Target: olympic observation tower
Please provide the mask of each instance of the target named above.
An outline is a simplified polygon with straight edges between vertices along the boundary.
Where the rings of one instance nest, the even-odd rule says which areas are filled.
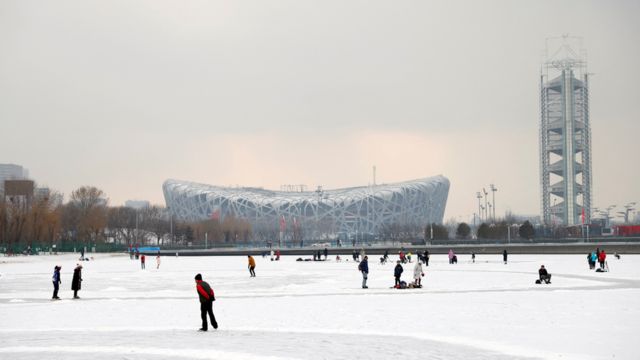
[[[565,36],[547,39],[540,77],[540,103],[541,107],[540,130],[540,161],[542,202],[542,219],[545,224],[553,224],[576,225],[590,222],[591,204],[591,138],[589,112],[589,75],[587,71],[586,52],[582,47],[582,38]]]

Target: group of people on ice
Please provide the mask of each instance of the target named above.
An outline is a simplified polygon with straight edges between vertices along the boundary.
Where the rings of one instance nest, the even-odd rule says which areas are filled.
[[[71,290],[74,291],[73,299],[79,299],[78,292],[81,288],[82,276],[82,265],[77,264],[75,269],[74,269],[71,286]],[[60,298],[58,295],[59,287],[62,283],[60,270],[61,271],[62,267],[61,266],[55,265],[52,280],[54,289],[53,293],[52,300],[59,300]]]
[[[596,269],[596,261],[599,265],[599,269],[595,270],[601,272],[608,271],[608,268],[606,262],[607,255],[605,251],[598,248],[596,250],[588,254],[587,258],[590,270]]]

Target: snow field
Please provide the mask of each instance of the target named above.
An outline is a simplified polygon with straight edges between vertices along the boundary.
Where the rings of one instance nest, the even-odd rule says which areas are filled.
[[[255,255],[257,278],[249,278],[246,257],[163,257],[160,269],[156,270],[155,256],[147,256],[146,270],[141,270],[139,262],[119,254],[94,254],[95,261],[83,262],[83,282],[79,300],[72,300],[71,281],[77,255],[0,258],[0,359],[87,359],[87,354],[96,359],[310,359],[415,357],[439,359],[503,359],[526,358],[568,359],[636,359],[635,341],[640,324],[640,255],[623,255],[621,261],[609,256],[610,273],[596,273],[588,269],[586,255],[510,255],[508,265],[502,264],[502,255],[477,255],[476,264],[471,264],[469,255],[460,254],[458,265],[449,265],[447,255],[432,255],[429,267],[425,267],[424,289],[392,290],[394,261],[384,265],[377,264],[378,256],[371,256],[368,289],[361,289],[361,276],[354,261],[337,262],[331,255],[328,262],[295,262],[296,256],[284,257],[278,263]],[[199,306],[193,277],[200,272],[217,294],[213,309],[221,329],[202,334],[195,331],[200,327]],[[62,265],[61,301],[51,301],[53,266]],[[542,263],[553,274],[552,285],[536,285],[537,270]],[[405,264],[402,280],[411,281],[414,264]]]

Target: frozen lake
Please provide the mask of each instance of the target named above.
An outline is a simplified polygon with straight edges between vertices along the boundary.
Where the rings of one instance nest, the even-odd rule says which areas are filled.
[[[472,265],[469,255],[460,255],[458,265],[449,265],[446,255],[433,255],[421,289],[392,290],[394,263],[379,265],[375,255],[370,260],[369,289],[361,289],[361,276],[354,261],[336,262],[334,257],[325,262],[295,262],[296,256],[286,257],[275,263],[256,255],[256,278],[249,278],[246,257],[163,257],[160,269],[155,270],[155,257],[148,257],[146,271],[126,255],[96,254],[94,261],[84,262],[81,298],[73,301],[70,286],[77,255],[0,258],[0,359],[242,359],[265,358],[329,359],[346,358],[511,359],[520,358],[571,359],[638,359],[637,340],[640,333],[640,256],[624,254],[619,261],[609,256],[610,273],[596,273],[588,269],[586,255],[510,255],[508,265],[503,265],[501,255],[480,255]],[[217,293],[213,309],[221,328],[204,333],[196,331],[200,326],[199,304],[193,277],[199,272]],[[61,301],[51,301],[53,266],[62,265]],[[542,263],[553,274],[552,285],[536,285],[537,270]],[[409,281],[413,272],[413,264],[405,264],[403,279]]]

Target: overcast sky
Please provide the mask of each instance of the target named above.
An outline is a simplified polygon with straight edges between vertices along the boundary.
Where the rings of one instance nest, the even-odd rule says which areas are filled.
[[[68,194],[81,185],[93,185],[105,190],[113,206],[134,198],[164,204],[161,186],[164,179],[173,178],[219,185],[243,185],[279,189],[281,184],[305,184],[311,189],[365,185],[372,182],[372,166],[377,165],[377,183],[400,181],[442,174],[452,183],[445,218],[469,219],[477,209],[476,192],[494,182],[499,190],[496,195],[497,213],[539,214],[540,202],[538,147],[540,66],[546,38],[569,34],[582,37],[592,78],[590,85],[593,147],[593,199],[596,207],[640,201],[638,143],[640,121],[640,1],[208,1],[50,1],[0,0],[0,162],[24,165],[37,182]]]

